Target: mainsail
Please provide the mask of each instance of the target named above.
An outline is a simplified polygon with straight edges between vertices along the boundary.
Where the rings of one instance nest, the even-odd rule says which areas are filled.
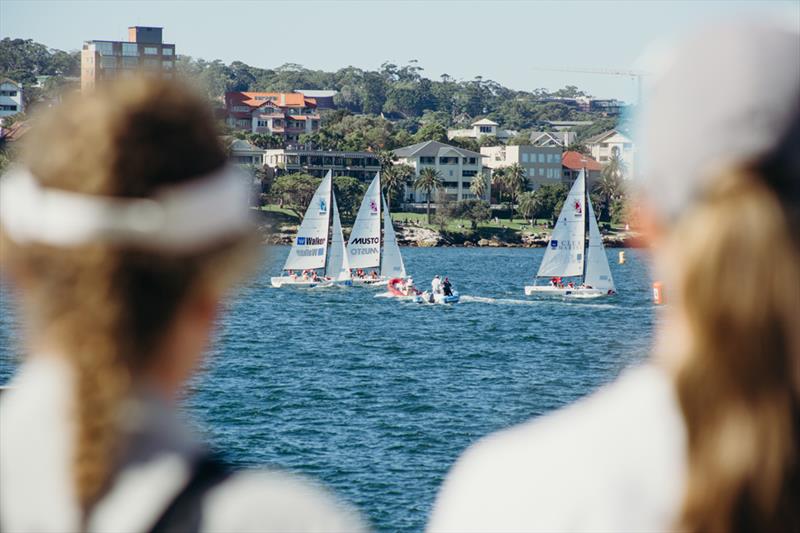
[[[536,277],[563,277],[583,275],[585,235],[585,181],[584,172],[581,171],[570,191],[565,201],[555,226]]]
[[[327,276],[338,282],[347,281],[351,279],[350,269],[346,253],[344,239],[335,194],[332,194],[333,214],[333,226],[331,240],[331,246],[326,273]]]
[[[383,217],[384,227],[383,253],[381,261],[381,269],[380,276],[386,278],[406,278],[406,273],[393,225],[391,217],[385,198],[381,195],[384,213]]]
[[[589,229],[589,240],[587,256],[586,272],[584,282],[588,286],[597,289],[616,291],[602,241],[602,239],[590,199],[588,205]]]
[[[330,170],[317,189],[308,207],[284,266],[284,270],[299,270],[324,268],[326,263],[328,233],[330,221],[329,204],[331,196],[331,173]]]
[[[377,173],[365,194],[357,215],[348,244],[349,268],[372,268],[377,267],[381,264],[380,257],[380,204],[381,200],[379,175]]]

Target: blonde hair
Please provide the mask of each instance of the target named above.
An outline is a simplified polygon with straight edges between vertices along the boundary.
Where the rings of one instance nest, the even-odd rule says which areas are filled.
[[[85,517],[112,479],[121,447],[119,425],[123,404],[139,374],[151,361],[180,307],[197,288],[214,284],[225,286],[242,272],[243,260],[251,258],[250,235],[227,240],[201,252],[174,256],[97,244],[74,249],[57,249],[39,245],[20,246],[3,235],[4,260],[12,272],[25,280],[25,300],[43,331],[36,332],[56,342],[59,350],[69,359],[75,375],[74,410],[76,425],[73,471],[77,495]],[[90,96],[73,96],[39,120],[26,141],[22,159],[37,179],[46,186],[84,193],[128,197],[147,197],[160,187],[193,180],[223,166],[226,160],[208,103],[179,83],[161,80],[129,79],[103,86]]]
[[[676,378],[677,393],[688,432],[688,480],[679,527],[692,532],[741,531],[796,531],[800,529],[800,417],[797,366],[800,362],[800,252],[782,202],[758,171],[733,171],[722,176],[700,205],[683,218],[674,232],[673,251],[680,260],[676,302],[689,330],[687,352]]]

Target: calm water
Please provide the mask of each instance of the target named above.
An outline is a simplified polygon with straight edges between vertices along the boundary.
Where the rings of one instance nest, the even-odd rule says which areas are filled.
[[[449,466],[468,445],[487,433],[547,412],[589,393],[647,355],[655,321],[643,251],[627,250],[627,265],[616,265],[617,250],[607,250],[620,296],[593,301],[537,301],[523,296],[523,286],[538,266],[543,251],[527,249],[403,248],[407,269],[420,285],[437,273],[450,276],[462,296],[462,303],[453,307],[420,305],[376,297],[371,289],[276,290],[269,287],[269,276],[279,271],[289,247],[270,248],[262,273],[238,294],[221,322],[217,342],[185,405],[212,443],[239,465],[275,465],[317,478],[363,510],[378,531],[420,531],[424,525],[437,490]],[[5,383],[14,371],[20,326],[5,290],[0,303],[0,383]]]

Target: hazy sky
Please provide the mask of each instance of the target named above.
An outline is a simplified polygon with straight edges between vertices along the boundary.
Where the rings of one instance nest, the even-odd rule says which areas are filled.
[[[293,1],[104,1],[36,1],[0,0],[0,37],[31,38],[56,49],[78,50],[85,39],[125,40],[128,25],[164,26],[165,42],[175,43],[179,53],[228,63],[236,59],[258,67],[273,67],[290,62],[328,71],[349,65],[374,70],[387,60],[400,65],[417,58],[425,76],[436,79],[443,73],[462,79],[471,79],[479,75],[516,89],[557,88],[572,83],[597,96],[636,100],[636,83],[629,77],[547,71],[536,68],[595,69],[631,69],[647,44],[674,37],[703,24],[734,15],[779,17],[800,29],[800,1],[586,1],[563,2],[489,1]]]

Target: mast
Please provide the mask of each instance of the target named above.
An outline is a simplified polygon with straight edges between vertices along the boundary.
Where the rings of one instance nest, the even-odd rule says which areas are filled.
[[[584,252],[583,259],[582,280],[582,284],[585,284],[588,262],[589,233],[588,191],[586,176],[587,173],[585,164],[584,163],[583,172],[583,184],[584,192],[583,197],[584,233]]]
[[[331,185],[328,198],[328,224],[327,243],[326,248],[327,246],[329,252],[332,242],[332,238],[333,230],[332,226],[333,214],[333,204],[332,200],[333,196],[333,183],[331,180]],[[329,253],[326,256],[326,262],[324,266],[323,272],[323,276],[327,276],[329,268],[330,258],[331,254]]]

